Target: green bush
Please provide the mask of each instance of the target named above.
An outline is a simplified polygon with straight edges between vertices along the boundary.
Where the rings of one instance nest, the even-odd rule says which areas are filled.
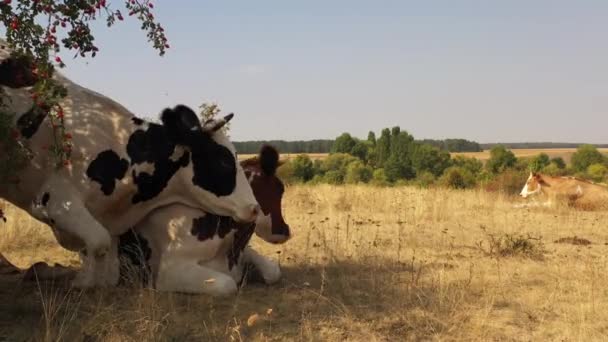
[[[456,166],[453,166],[445,170],[444,174],[439,178],[439,183],[443,186],[455,189],[465,189],[474,187],[476,183],[474,175],[471,172],[464,168]]]
[[[314,177],[314,172],[313,163],[309,156],[305,154],[299,154],[295,159],[290,162],[291,164],[293,177],[298,181],[302,182],[306,182],[310,180]]]
[[[606,164],[606,157],[599,152],[595,146],[587,144],[578,146],[577,150],[572,156],[571,160],[572,168],[577,172],[585,172],[590,165],[597,164]]]
[[[477,158],[461,156],[460,155],[452,158],[452,164],[459,167],[463,168],[467,170],[472,174],[476,176],[480,174],[483,170],[483,163]]]
[[[340,171],[334,170],[330,170],[325,173],[323,177],[324,182],[329,184],[336,185],[340,185],[344,183],[344,176]]]
[[[551,164],[555,164],[557,168],[561,169],[565,169],[566,168],[566,164],[563,158],[561,157],[556,157],[551,159]]]
[[[554,163],[552,160],[552,162],[541,170],[542,173],[545,174],[552,176],[562,176],[566,174],[566,172],[565,168],[560,168],[558,163]]]
[[[349,164],[346,169],[346,174],[344,180],[345,183],[349,184],[366,183],[370,182],[373,176],[373,169],[369,166],[364,165],[362,161],[354,161]]]
[[[432,186],[435,183],[436,179],[434,174],[430,172],[426,171],[425,171],[418,173],[413,183],[415,185],[425,188]]]
[[[492,173],[496,174],[502,172],[507,169],[514,167],[516,163],[517,159],[511,150],[507,150],[503,145],[497,145],[491,149],[490,153],[490,157],[486,163],[486,168]]]
[[[540,154],[536,156],[531,159],[529,165],[529,169],[534,172],[539,172],[550,164],[550,159],[548,155],[544,153],[540,153]]]
[[[383,168],[378,169],[374,170],[372,179],[371,183],[378,186],[386,186],[390,184]]]
[[[607,165],[601,164],[591,164],[587,169],[587,174],[593,181],[598,182],[602,182],[607,178],[608,174],[608,167],[605,166]]]
[[[486,191],[495,192],[500,192],[512,195],[519,194],[521,190],[525,184],[529,176],[529,171],[521,170],[507,170],[495,176],[492,180],[486,183],[485,188]]]

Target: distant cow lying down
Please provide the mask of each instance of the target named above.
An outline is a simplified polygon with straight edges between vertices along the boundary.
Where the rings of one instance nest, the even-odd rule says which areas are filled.
[[[143,281],[144,285],[153,287],[160,291],[169,291],[215,295],[228,295],[236,292],[237,286],[244,277],[247,266],[251,266],[263,279],[266,284],[272,284],[280,279],[280,269],[277,263],[259,254],[248,245],[253,233],[267,242],[278,244],[286,242],[290,237],[290,229],[283,219],[281,204],[284,188],[282,181],[275,175],[279,164],[279,153],[270,146],[264,146],[261,150],[259,158],[254,158],[241,162],[243,168],[262,211],[255,224],[238,224],[229,217],[208,214],[199,209],[180,204],[174,204],[156,210],[149,215],[132,230],[120,238],[119,253],[121,257],[121,279]]]
[[[584,210],[608,210],[608,186],[598,184],[585,180],[579,179],[575,177],[556,177],[545,175],[538,173],[531,173],[520,194],[524,198],[541,194],[547,197],[546,205],[553,205],[559,203],[563,203],[569,206]]]

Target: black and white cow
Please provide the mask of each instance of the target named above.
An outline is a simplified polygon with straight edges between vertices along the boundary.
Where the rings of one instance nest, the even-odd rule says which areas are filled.
[[[208,214],[203,211],[180,204],[176,204],[157,209],[149,215],[132,230],[121,236],[119,251],[122,261],[122,278],[137,281],[161,291],[209,294],[216,296],[233,294],[249,266],[260,275],[266,284],[272,284],[279,280],[281,274],[279,264],[260,254],[248,245],[253,234],[270,243],[281,244],[289,240],[291,236],[290,228],[283,219],[281,202],[284,191],[284,184],[276,175],[276,170],[279,165],[279,153],[270,146],[265,146],[261,149],[259,157],[246,160],[241,163],[244,168],[263,213],[259,215],[255,225],[235,223],[231,218]]]
[[[66,129],[71,133],[74,146],[70,166],[56,169],[54,159],[48,148],[54,139],[52,125],[44,108],[33,103],[30,90],[37,78],[28,63],[13,56],[5,41],[0,40],[0,82],[9,113],[15,113],[14,126],[20,134],[19,141],[31,151],[31,159],[26,167],[19,171],[16,181],[0,188],[0,197],[25,210],[34,217],[50,225],[63,246],[72,250],[82,250],[86,256],[83,268],[74,281],[74,285],[81,287],[116,284],[118,280],[117,245],[118,236],[137,224],[156,208],[178,203],[217,215],[228,216],[238,222],[250,223],[256,220],[260,208],[238,162],[233,144],[219,130],[232,116],[202,124],[191,109],[182,105],[165,109],[160,116],[161,123],[152,123],[137,117],[121,105],[100,94],[78,85],[56,72],[53,78],[67,88],[68,94],[61,102]],[[93,272],[100,269],[105,272]]]

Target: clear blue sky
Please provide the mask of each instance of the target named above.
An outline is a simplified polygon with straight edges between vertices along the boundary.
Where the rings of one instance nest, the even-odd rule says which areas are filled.
[[[465,138],[483,142],[547,141],[608,143],[608,1],[515,0],[493,1],[362,1],[352,0],[264,1],[260,0],[232,1],[164,0],[155,2],[155,14],[165,27],[172,47],[162,59],[153,50],[134,19],[108,30],[101,24],[97,31],[101,54],[87,64],[64,58],[68,64],[67,74],[75,80],[116,99],[141,116],[157,116],[162,108],[180,103],[196,107],[204,100],[216,101],[227,111],[235,112],[231,135],[233,140],[333,138],[344,131],[362,137],[370,130],[397,125],[419,138]]]

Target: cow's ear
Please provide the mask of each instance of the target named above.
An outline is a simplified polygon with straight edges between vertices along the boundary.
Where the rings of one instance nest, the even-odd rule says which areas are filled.
[[[274,175],[279,165],[279,154],[277,150],[273,147],[269,145],[265,145],[261,148],[259,158],[260,162],[260,166],[265,175]]]
[[[163,111],[161,115],[161,120],[169,136],[176,142],[182,144],[187,144],[196,133],[202,133],[202,128],[199,119],[192,109],[184,105],[178,105],[172,109],[168,108]]]

